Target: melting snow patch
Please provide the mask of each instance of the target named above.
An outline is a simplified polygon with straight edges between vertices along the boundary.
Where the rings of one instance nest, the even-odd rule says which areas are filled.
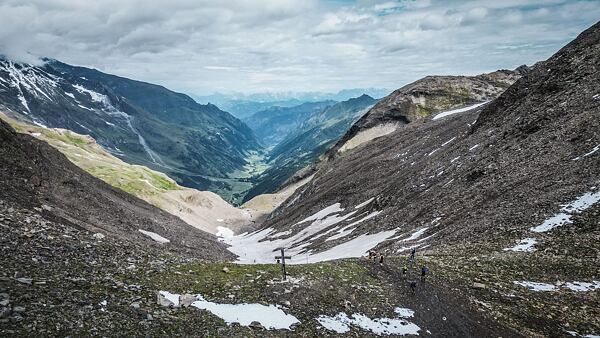
[[[293,325],[301,322],[297,318],[292,315],[286,313],[278,307],[274,305],[265,305],[254,303],[229,304],[212,302],[205,300],[203,296],[198,294],[195,301],[191,303],[191,306],[200,309],[206,310],[223,319],[227,324],[238,323],[243,326],[248,326],[253,322],[258,322],[267,329],[286,329],[291,330]],[[174,294],[164,291],[159,292],[170,301],[178,305],[180,296],[179,294]]]
[[[423,235],[428,228],[429,227],[425,227],[425,228],[420,229],[411,234],[410,236],[406,238],[401,240],[402,241],[411,241],[416,239]]]
[[[527,252],[530,252],[535,251],[534,245],[538,242],[535,238],[526,238],[521,240],[518,244],[513,247],[509,248],[505,248],[504,251]]]
[[[234,236],[234,232],[230,229],[226,227],[218,226],[217,227],[217,231],[216,236],[218,237],[227,238],[231,238]]]
[[[420,330],[419,326],[404,319],[386,318],[378,318],[372,319],[362,314],[354,314],[350,317],[343,312],[340,312],[334,317],[322,315],[315,319],[324,327],[329,330],[339,333],[344,333],[349,332],[351,326],[355,326],[365,330],[370,331],[378,335],[417,335]]]
[[[355,209],[359,209],[371,203],[375,198],[370,198],[370,199],[364,202],[359,204],[360,205],[355,206]]]
[[[336,203],[332,205],[331,205],[312,215],[297,223],[298,224],[310,221],[313,221],[320,220],[331,214],[340,212],[344,210],[345,209],[341,208],[341,204],[340,203]]]
[[[138,229],[141,233],[151,238],[155,241],[162,244],[171,242],[170,241],[170,240],[165,238],[161,236],[156,233],[148,231],[142,230],[143,229]]]
[[[486,102],[479,103],[469,106],[457,109],[446,111],[436,114],[433,118],[433,120],[435,120],[454,114],[468,111],[483,105],[489,102],[490,101],[484,101]]]
[[[340,238],[352,232],[350,228],[361,222],[378,215],[380,211],[373,212],[359,220],[345,226],[340,231],[341,223],[351,218],[358,210],[352,211],[346,214],[341,214],[342,209],[340,203],[335,203],[295,224],[312,221],[310,225],[305,226],[293,235],[287,238],[278,238],[293,233],[291,229],[284,232],[276,232],[272,227],[223,239],[224,242],[230,245],[229,250],[238,256],[237,264],[273,263],[276,249],[282,247],[286,248],[286,253],[294,257],[289,264],[298,264],[311,263],[344,258],[361,257],[369,250],[387,240],[394,235],[397,229],[371,234],[364,234],[321,252],[314,252],[306,248],[317,239],[337,230]],[[367,205],[367,201],[362,204]]]
[[[449,140],[445,142],[440,146],[443,147],[450,143],[451,142],[457,138],[455,137],[454,137]]]
[[[86,88],[80,85],[76,84],[72,86],[79,92],[82,93],[87,93],[94,102],[98,102],[106,104],[110,103],[107,96]]]
[[[346,323],[350,321],[350,320],[345,313],[340,313],[333,317],[321,315],[316,320],[325,328],[331,331],[338,333],[345,333],[350,331],[350,327]]]
[[[414,311],[410,309],[397,307],[397,308],[394,309],[394,312],[400,317],[405,318],[409,318],[414,316]]]
[[[571,218],[574,213],[579,213],[587,209],[599,201],[600,201],[600,191],[594,193],[590,192],[584,194],[568,204],[564,205],[561,210],[562,212],[551,217],[544,221],[541,225],[530,228],[531,231],[536,232],[546,232],[555,228],[572,222]]]
[[[566,282],[565,287],[573,291],[579,292],[583,292],[592,291],[600,289],[600,281],[585,282],[581,282],[576,281],[572,282]]]
[[[595,146],[591,151],[583,155],[577,157],[571,160],[576,161],[586,157],[590,156],[597,152],[599,149],[600,151],[600,144],[596,146]]]
[[[546,283],[533,282],[527,281],[515,281],[512,283],[522,286],[526,287],[532,290],[537,292],[544,291],[556,291],[557,287],[554,285]]]
[[[478,146],[479,148],[479,144],[477,144],[475,145],[470,148],[469,147],[469,151],[471,151],[477,148]]]

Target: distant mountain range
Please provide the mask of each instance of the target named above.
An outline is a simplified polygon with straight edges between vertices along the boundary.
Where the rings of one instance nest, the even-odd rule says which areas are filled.
[[[332,101],[344,101],[365,94],[375,98],[381,98],[387,96],[392,90],[380,88],[355,88],[342,90],[336,93],[314,92],[271,92],[250,94],[236,93],[216,93],[212,95],[204,96],[193,96],[199,103],[212,103],[229,112],[239,118],[243,118],[248,117],[259,111],[265,110],[271,107],[292,107],[307,102]]]
[[[15,118],[42,126],[64,128],[82,134],[88,134],[114,155],[130,163],[140,164],[166,173],[183,185],[204,190],[220,191],[231,190],[230,184],[226,181],[232,172],[245,170],[248,155],[262,149],[252,130],[235,117],[211,104],[200,105],[187,95],[174,92],[160,86],[103,73],[93,69],[73,66],[54,60],[47,60],[43,66],[36,66],[0,59],[0,108]]]
[[[296,106],[288,107],[274,106],[262,111],[257,112],[243,120],[255,133],[265,147],[275,146],[282,141],[288,136],[297,132],[300,127],[310,118],[337,103],[336,101],[328,100],[329,101],[311,102],[302,103]]]

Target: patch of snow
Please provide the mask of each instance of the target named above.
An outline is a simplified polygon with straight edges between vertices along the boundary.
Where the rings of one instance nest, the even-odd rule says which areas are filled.
[[[94,111],[94,109],[84,106],[80,104],[77,104],[78,107],[79,105],[79,107],[90,111]]]
[[[44,124],[35,120],[32,120],[32,121],[34,124],[43,128],[47,128],[45,129],[49,128]]]
[[[479,148],[479,144],[477,144],[475,145],[470,148],[469,147],[469,151],[471,151],[477,148],[478,146]]]
[[[571,218],[573,214],[582,212],[596,203],[600,201],[600,191],[595,192],[588,192],[575,199],[561,208],[561,212],[547,219],[540,225],[530,228],[531,231],[540,233],[541,232],[546,232],[555,228],[572,222]]]
[[[26,108],[28,112],[31,112],[29,108],[28,104],[25,98],[21,93],[19,96],[18,94],[18,98],[22,105]]]
[[[461,157],[459,156],[454,158],[449,162],[452,163],[453,163]]]
[[[441,148],[437,148],[435,149],[428,154],[427,156],[431,156],[432,155],[440,149]]]
[[[173,303],[173,306],[178,307],[179,305],[180,294],[174,294],[167,291],[159,291],[159,292],[161,295],[172,303]]]
[[[312,215],[297,223],[296,224],[304,223],[304,222],[320,220],[331,214],[340,212],[344,210],[345,209],[341,208],[341,204],[340,203],[336,203],[334,204],[329,206]]]
[[[390,230],[372,234],[363,234],[353,239],[338,245],[322,252],[314,253],[309,252],[305,260],[309,263],[313,263],[346,258],[354,258],[363,256],[370,250],[391,237],[395,234],[396,230]]]
[[[539,292],[556,291],[557,289],[558,288],[554,285],[546,283],[533,282],[527,281],[514,281],[513,283],[530,289],[534,291]]]
[[[600,144],[596,146],[595,146],[591,151],[583,155],[577,157],[571,160],[576,161],[592,155],[598,151],[599,149],[600,151]]]
[[[349,322],[349,319],[345,313],[342,312],[333,317],[322,315],[315,319],[320,323],[318,324],[322,325],[325,329],[339,333],[345,333],[350,331],[350,326],[345,323]]]
[[[449,140],[445,142],[440,146],[443,147],[450,143],[451,142],[457,138],[455,137],[454,137]]]
[[[478,103],[473,105],[461,108],[451,110],[442,112],[437,114],[433,117],[433,120],[435,120],[454,114],[469,111],[485,104],[489,102],[490,101],[486,101],[484,102]]]
[[[418,230],[413,233],[408,237],[404,239],[400,240],[403,241],[411,241],[416,239],[423,235],[428,228],[429,227],[425,227],[423,228]]]
[[[72,98],[72,99],[76,99],[75,98],[74,94],[68,92],[64,92],[64,94]]]
[[[92,130],[81,124],[82,123],[75,122],[75,123],[84,129],[91,132]]]
[[[364,330],[372,332],[377,335],[396,335],[400,336],[405,335],[417,335],[420,329],[417,325],[404,319],[388,318],[376,318],[372,319],[365,315],[356,313],[349,317],[343,311],[332,317],[323,315],[318,317],[317,320],[323,327],[338,333],[344,333],[350,331],[350,326],[355,326]]]
[[[360,205],[355,206],[355,209],[359,209],[371,203],[375,198],[373,198],[375,197],[371,198],[364,202],[359,204]]]
[[[224,222],[224,220],[222,219],[218,219],[215,221],[220,222]]]
[[[110,126],[114,126],[116,125],[107,121],[105,121],[106,124]]]
[[[380,214],[382,212],[380,211],[375,211],[360,219],[356,221],[337,231],[337,234],[334,235],[326,239],[326,241],[331,241],[337,239],[342,238],[352,233],[356,228],[354,228],[355,226],[364,221],[374,217]]]
[[[231,238],[234,236],[234,232],[230,229],[226,227],[218,226],[217,227],[217,231],[216,236],[218,237],[227,238]]]
[[[535,238],[527,238],[523,239],[516,245],[514,247],[502,249],[505,251],[526,252],[530,252],[535,251],[534,245],[538,242]]]
[[[155,241],[162,244],[171,242],[170,241],[170,240],[165,238],[161,236],[156,233],[148,231],[142,230],[143,229],[138,229],[138,231],[154,240]]]
[[[574,282],[567,282],[564,287],[565,287],[573,291],[579,292],[583,292],[592,291],[600,289],[600,281],[584,282],[572,281]]]
[[[195,301],[191,303],[192,307],[208,311],[222,319],[229,325],[233,323],[238,323],[243,326],[248,326],[253,322],[258,322],[267,329],[284,329],[291,330],[293,325],[300,323],[298,319],[291,314],[287,314],[277,306],[273,305],[264,305],[256,303],[226,304],[207,301],[202,295],[198,294]],[[179,305],[180,295],[171,293],[166,291],[159,291],[162,295],[174,304]]]
[[[29,134],[35,137],[37,137],[41,136],[41,133],[37,132],[32,132]]]
[[[107,96],[86,88],[78,84],[73,85],[73,87],[79,92],[83,94],[84,93],[88,94],[91,98],[92,101],[100,103],[109,104],[110,104],[110,102]]]
[[[268,237],[272,238],[276,238],[286,236],[291,234],[292,232],[291,230],[287,230],[287,231],[280,232],[272,235]]]
[[[407,246],[409,247],[404,246],[399,248],[397,251],[397,253],[405,252],[406,251],[410,250],[414,248],[418,248],[422,245],[420,244],[415,244],[417,245]]]
[[[410,309],[406,308],[395,307],[394,311],[399,317],[406,318],[414,317],[414,311]]]

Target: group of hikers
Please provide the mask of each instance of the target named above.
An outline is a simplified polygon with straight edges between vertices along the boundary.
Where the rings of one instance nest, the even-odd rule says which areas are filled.
[[[379,265],[383,266],[384,262],[384,255],[379,253],[374,250],[368,250],[368,259],[375,262],[379,261]],[[416,248],[412,248],[409,256],[407,261],[412,265],[416,262]],[[423,264],[420,270],[421,274],[421,281],[425,283],[425,278],[429,271],[428,267]],[[409,283],[410,288],[413,294],[415,294],[417,285],[417,281],[412,279]],[[402,273],[403,279],[407,279],[409,269],[406,263],[402,268]]]

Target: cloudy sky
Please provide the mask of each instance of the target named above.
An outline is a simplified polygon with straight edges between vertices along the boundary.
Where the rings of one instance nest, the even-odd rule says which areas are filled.
[[[120,0],[95,1],[83,0],[0,0],[0,53],[17,60],[33,62],[39,56],[52,57],[68,63],[93,67],[111,73],[164,85],[172,89],[193,94],[233,91],[247,92],[280,91],[336,91],[344,88],[375,87],[394,89],[426,75],[441,74],[474,74],[531,63],[548,57],[600,18],[600,0],[501,0],[455,1],[231,0],[174,0],[166,1]]]

